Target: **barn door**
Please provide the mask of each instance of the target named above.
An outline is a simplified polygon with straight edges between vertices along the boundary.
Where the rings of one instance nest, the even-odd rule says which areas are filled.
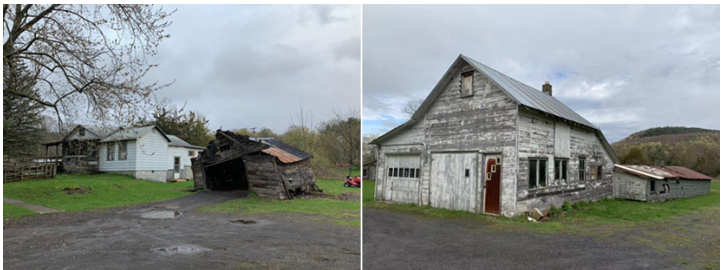
[[[420,156],[409,156],[387,156],[387,169],[384,188],[384,199],[390,201],[408,203],[418,203],[420,178]]]
[[[487,155],[484,163],[485,169],[484,177],[485,187],[485,196],[484,213],[500,215],[500,202],[501,174],[502,164],[500,155],[492,155],[494,156]]]
[[[473,212],[476,210],[476,189],[478,181],[478,171],[477,167],[478,153],[437,153],[432,155],[431,172],[430,202],[432,207]]]

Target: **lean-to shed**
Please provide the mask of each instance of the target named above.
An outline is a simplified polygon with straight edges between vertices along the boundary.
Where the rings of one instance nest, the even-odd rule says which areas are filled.
[[[684,167],[674,166],[666,166],[660,167],[656,166],[636,165],[622,165],[616,164],[614,170],[614,175],[613,194],[615,198],[643,201],[662,201],[677,198],[690,197],[707,194],[711,191],[711,177],[702,174]]]
[[[227,131],[217,130],[216,139],[210,142],[206,149],[200,153],[199,157],[192,159],[192,169],[194,174],[195,188],[204,188],[212,190],[243,190],[254,191],[258,196],[277,199],[290,199],[299,194],[304,194],[319,190],[314,181],[311,161],[312,155],[276,139],[264,139],[252,140],[247,136]]]

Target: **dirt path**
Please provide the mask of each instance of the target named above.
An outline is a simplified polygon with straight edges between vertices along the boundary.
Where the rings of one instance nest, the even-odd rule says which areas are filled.
[[[164,202],[106,211],[102,211],[33,216],[6,223],[4,229],[4,267],[8,269],[237,269],[357,269],[360,261],[359,248],[360,228],[342,226],[323,221],[317,221],[298,214],[282,214],[247,216],[226,216],[193,212],[194,208],[213,202],[221,202],[241,195],[201,193]],[[169,210],[181,212],[181,216],[175,219],[143,219],[140,215],[155,210]]]
[[[31,204],[26,202],[16,200],[3,197],[3,201],[4,203],[8,203],[27,209],[34,211],[41,214],[53,213],[62,212],[62,210],[59,210],[50,208],[40,205]]]
[[[643,227],[621,231],[610,230],[610,235],[619,235],[615,237],[607,237],[603,234],[585,235],[567,233],[549,234],[536,234],[519,230],[512,231],[486,230],[486,225],[466,220],[436,220],[382,210],[365,208],[363,213],[364,269],[538,269],[686,269],[690,266],[684,264],[670,253],[655,248],[647,243],[633,239],[637,232],[645,233],[650,230]],[[719,244],[719,227],[717,227],[717,241]]]

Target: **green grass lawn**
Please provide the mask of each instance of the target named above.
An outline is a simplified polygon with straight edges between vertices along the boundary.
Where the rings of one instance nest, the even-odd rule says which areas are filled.
[[[362,189],[363,194],[362,195],[362,199],[363,203],[368,202],[373,202],[374,200],[375,184],[375,180],[363,180],[363,185]]]
[[[33,215],[37,214],[36,212],[8,203],[4,203],[3,206],[3,218],[6,219],[12,219],[19,218],[25,216]]]
[[[720,202],[719,193],[719,182],[712,182],[712,193],[705,195],[654,203],[612,199],[607,199],[599,201],[579,204],[579,209],[569,212],[550,217],[548,221],[543,223],[535,223],[527,222],[525,216],[511,218],[487,216],[463,211],[454,211],[429,207],[422,207],[411,204],[392,204],[373,201],[373,188],[365,188],[366,184],[370,182],[373,187],[375,182],[370,180],[363,183],[363,199],[365,207],[388,210],[396,212],[413,214],[428,218],[453,219],[463,218],[482,222],[508,229],[517,227],[532,228],[545,232],[554,232],[583,230],[595,226],[633,226],[641,222],[661,220],[713,207],[719,207]]]
[[[303,199],[288,200],[282,201],[259,197],[252,193],[249,198],[233,200],[218,204],[211,205],[200,208],[198,211],[203,212],[211,212],[229,214],[257,214],[280,213],[304,213],[314,215],[313,219],[321,219],[343,225],[360,227],[360,201],[347,201],[335,200],[327,198]]]
[[[193,187],[193,182],[167,183],[160,183],[135,179],[129,176],[112,174],[95,174],[91,175],[58,175],[56,179],[10,183],[4,184],[3,196],[5,197],[66,211],[82,211],[94,209],[105,209],[115,207],[166,200],[191,194],[192,193],[183,191]],[[81,190],[83,194],[77,193],[72,192]],[[4,210],[4,218],[8,217]]]
[[[300,199],[281,201],[259,197],[251,193],[249,198],[234,200],[218,204],[203,207],[198,210],[201,212],[212,212],[228,214],[256,214],[279,213],[302,213],[311,214],[316,218],[333,222],[337,224],[360,227],[360,201],[338,200],[326,198]],[[315,182],[323,191],[326,194],[337,196],[343,193],[360,193],[361,188],[347,188],[343,186],[345,180],[341,179],[316,179]]]

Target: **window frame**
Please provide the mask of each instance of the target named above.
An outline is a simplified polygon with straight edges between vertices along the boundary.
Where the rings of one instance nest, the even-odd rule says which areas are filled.
[[[127,160],[128,158],[128,141],[120,141],[118,145],[118,160]],[[122,147],[121,147],[123,144],[123,152],[121,151]]]
[[[528,185],[529,189],[536,189],[545,188],[549,186],[548,177],[548,158],[544,157],[530,157],[528,160]],[[536,172],[535,182],[535,186],[532,187],[531,176],[531,163],[534,162],[536,163],[535,173]],[[541,174],[542,172],[542,162],[543,164],[543,171],[544,169],[543,179]],[[542,186],[542,179],[544,184]]]
[[[578,168],[577,173],[578,171],[578,177],[580,182],[586,181],[586,157],[580,156],[578,159]]]
[[[115,142],[109,142],[106,147],[106,151],[107,153],[106,157],[106,161],[114,161],[115,159]]]
[[[569,159],[567,158],[555,158],[554,161],[554,181],[562,181],[559,185],[564,185],[568,184],[568,167]],[[557,169],[557,163],[559,164]]]
[[[188,150],[188,153],[187,153],[189,157],[194,157],[195,155],[195,151],[193,150]]]
[[[474,95],[474,71],[468,71],[467,72],[463,72],[461,73],[461,77],[460,96],[461,98],[470,97]],[[466,91],[465,86],[465,81],[467,77],[470,77],[471,82],[470,83],[470,91]]]

